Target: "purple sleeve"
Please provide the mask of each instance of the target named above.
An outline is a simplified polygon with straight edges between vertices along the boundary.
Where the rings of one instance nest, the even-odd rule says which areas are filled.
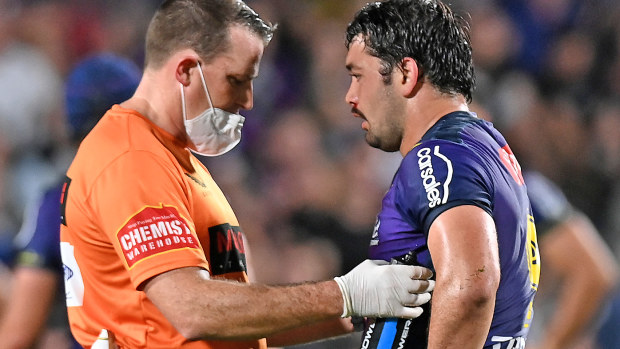
[[[26,224],[22,229],[17,238],[21,244],[17,254],[16,265],[31,267],[44,268],[56,270],[60,273],[62,264],[61,261],[59,244],[60,236],[60,203],[61,187],[55,187],[44,194],[34,214],[37,217],[27,217],[33,224]]]
[[[394,183],[397,187],[396,205],[410,225],[421,227],[426,235],[434,219],[442,213],[450,208],[461,205],[475,205],[492,214],[492,182],[482,163],[482,159],[463,145],[447,141],[435,140],[417,146],[405,157]]]

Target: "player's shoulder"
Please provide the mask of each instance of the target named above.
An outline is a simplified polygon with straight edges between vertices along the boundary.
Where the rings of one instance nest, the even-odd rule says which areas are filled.
[[[448,114],[439,119],[424,135],[421,140],[422,143],[434,140],[442,140],[455,143],[462,143],[472,131],[472,130],[483,129],[488,126],[486,121],[478,118],[475,113],[464,111],[457,111]]]
[[[450,137],[431,137],[424,139],[405,155],[394,181],[407,188],[416,188],[423,187],[426,192],[436,189],[441,185],[446,186],[460,185],[464,181],[469,182],[476,178],[483,182],[487,181],[489,174],[487,161],[476,151],[476,147],[451,131],[446,133]]]
[[[456,139],[434,138],[422,141],[414,146],[410,152],[406,154],[402,161],[400,170],[406,172],[417,172],[422,171],[428,168],[434,168],[433,172],[436,172],[439,168],[450,171],[455,163],[462,163],[475,162],[479,161],[479,157],[473,150],[460,140]]]

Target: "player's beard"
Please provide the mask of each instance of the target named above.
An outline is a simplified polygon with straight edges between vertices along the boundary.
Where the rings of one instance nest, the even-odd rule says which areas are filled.
[[[368,121],[369,126],[365,138],[367,143],[371,146],[387,152],[392,152],[399,151],[402,141],[403,129],[402,124],[404,108],[400,108],[399,101],[395,99],[391,89],[387,86],[381,105],[385,108],[380,108],[382,115],[374,120],[382,120],[382,122],[372,124]]]
[[[371,146],[377,148],[386,152],[392,152],[399,151],[402,140],[402,129],[392,123],[391,123],[381,128],[381,132],[374,133],[372,127],[370,127],[366,134],[365,138],[367,143]]]

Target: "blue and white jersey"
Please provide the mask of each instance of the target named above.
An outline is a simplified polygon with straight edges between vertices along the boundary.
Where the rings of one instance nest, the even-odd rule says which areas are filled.
[[[537,288],[540,272],[535,228],[530,205],[520,167],[510,148],[501,134],[488,122],[477,118],[472,112],[454,112],[443,117],[425,134],[420,142],[404,157],[388,191],[384,197],[370,245],[370,258],[424,266],[433,270],[433,262],[427,244],[430,226],[439,215],[449,209],[461,205],[473,205],[481,208],[493,217],[497,231],[501,274],[492,324],[484,347],[502,347],[513,338],[523,342],[532,319],[532,303]],[[422,317],[414,320],[409,327],[409,336],[418,336],[408,341],[406,348],[426,348],[430,310],[426,309]]]

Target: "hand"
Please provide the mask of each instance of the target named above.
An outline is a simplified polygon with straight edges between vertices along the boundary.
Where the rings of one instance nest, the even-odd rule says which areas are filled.
[[[342,317],[354,315],[365,317],[388,317],[415,318],[421,315],[422,310],[419,306],[428,302],[431,297],[429,292],[434,289],[434,281],[428,279],[433,275],[429,269],[420,266],[390,265],[384,261],[376,261],[366,260],[358,265],[346,275],[334,278],[338,284],[343,295],[344,305]]]

